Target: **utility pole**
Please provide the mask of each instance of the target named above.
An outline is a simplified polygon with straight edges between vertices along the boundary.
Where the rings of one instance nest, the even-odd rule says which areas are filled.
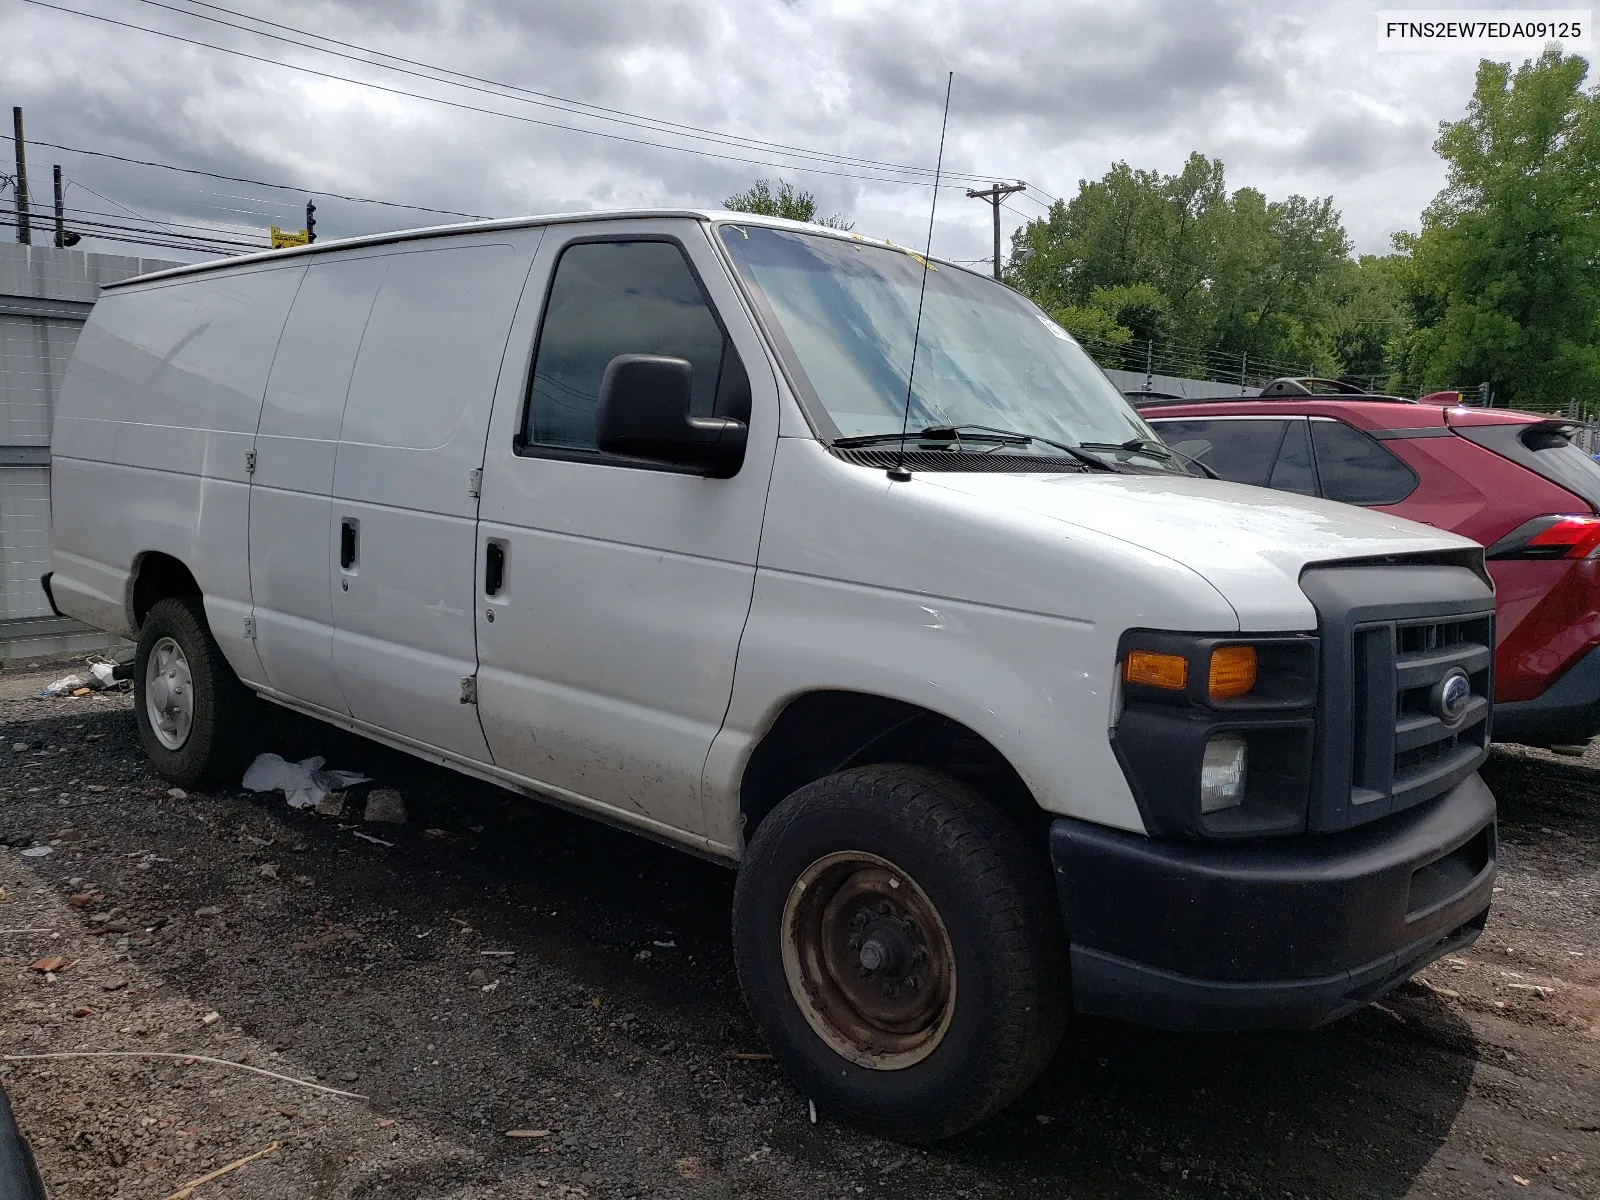
[[[64,194],[62,170],[60,164],[54,164],[53,170],[55,234],[54,241],[57,248],[67,245],[64,215]]]
[[[308,199],[306,205],[305,230],[307,235],[306,244],[313,244],[316,239],[315,229],[316,223],[315,218],[316,206],[312,200]]]
[[[994,279],[1001,280],[1000,204],[1005,196],[1025,191],[1025,184],[1021,183],[1006,185],[996,182],[989,189],[981,190],[967,189],[966,197],[982,199],[990,203],[993,210],[993,254],[992,273]]]
[[[13,110],[16,163],[16,179],[15,192],[17,223],[17,239],[20,244],[31,244],[31,237],[23,117],[23,109],[16,105]]]

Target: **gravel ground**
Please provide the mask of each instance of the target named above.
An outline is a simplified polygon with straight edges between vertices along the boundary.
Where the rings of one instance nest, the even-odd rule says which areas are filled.
[[[188,1182],[267,1150],[191,1194],[245,1198],[796,1197],[1203,1197],[1600,1196],[1600,753],[1577,761],[1515,748],[1497,750],[1485,774],[1502,802],[1502,891],[1481,943],[1350,1019],[1308,1035],[1171,1036],[1105,1021],[1079,1020],[1041,1083],[982,1129],[929,1150],[884,1143],[818,1117],[769,1060],[739,997],[728,939],[731,872],[287,716],[269,722],[268,740],[289,759],[318,754],[404,793],[408,824],[364,824],[357,796],[343,820],[288,809],[281,796],[174,792],[144,764],[125,693],[42,700],[32,694],[62,669],[0,673],[0,1051],[12,1055],[93,1051],[135,1056],[5,1060],[0,1071],[56,1200],[174,1196]],[[256,1066],[285,1080],[206,1062],[197,1055]]]

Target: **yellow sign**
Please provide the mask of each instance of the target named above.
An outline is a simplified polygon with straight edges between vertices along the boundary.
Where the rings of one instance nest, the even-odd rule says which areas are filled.
[[[271,248],[275,249],[299,246],[310,244],[310,239],[307,230],[285,231],[275,226],[270,230],[271,242]]]

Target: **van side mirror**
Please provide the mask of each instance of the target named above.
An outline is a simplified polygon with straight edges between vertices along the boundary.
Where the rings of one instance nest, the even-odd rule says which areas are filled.
[[[626,353],[610,360],[602,377],[596,415],[597,445],[601,452],[696,468],[715,479],[736,475],[744,458],[748,429],[743,422],[723,417],[690,415],[692,365],[682,358]]]

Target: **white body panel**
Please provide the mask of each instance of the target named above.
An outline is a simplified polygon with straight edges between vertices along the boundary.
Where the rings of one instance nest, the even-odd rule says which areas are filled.
[[[1312,563],[1459,547],[1464,540],[1392,515],[1325,500],[1243,485],[1190,477],[968,474],[924,476],[924,482],[960,493],[996,512],[1053,523],[1061,535],[1073,540],[1096,530],[1183,564],[1210,582],[1236,611],[1240,628],[1261,632],[1314,629],[1317,615],[1297,583],[1301,569]]]
[[[789,698],[811,690],[850,689],[906,700],[965,723],[1001,751],[1047,811],[1140,831],[1143,824],[1109,744],[1118,639],[1129,627],[1217,633],[1315,630],[1317,616],[1296,582],[1300,568],[1313,561],[1460,546],[1459,539],[1405,521],[1340,505],[1201,479],[1103,475],[916,474],[910,483],[892,483],[881,469],[844,465],[813,439],[783,438],[779,444],[751,619],[743,635],[733,702],[707,769],[708,810],[737,820],[737,783],[750,749]]]
[[[489,780],[544,794],[722,857],[740,854],[739,782],[754,746],[795,697],[839,688],[910,702],[968,725],[1004,754],[1046,810],[1134,831],[1143,824],[1109,744],[1118,638],[1130,627],[1217,633],[1314,630],[1317,618],[1297,579],[1308,563],[1471,546],[1455,536],[1339,504],[1182,476],[918,472],[908,484],[834,457],[817,439],[705,227],[703,214],[661,213],[621,219],[486,224],[450,234],[367,240],[230,264],[224,271],[173,272],[106,293],[81,337],[60,405],[54,444],[55,597],[63,611],[120,634],[131,632],[130,581],[143,552],[167,553],[194,572],[219,641],[239,674],[275,699]],[[564,244],[594,234],[610,239],[670,236],[683,245],[751,379],[750,439],[741,471],[726,480],[516,450],[550,273]],[[491,539],[506,550],[504,587],[485,595],[485,556]],[[340,565],[341,525],[358,527],[356,561]],[[461,703],[463,679],[475,683],[477,704]]]
[[[521,422],[526,381],[502,389],[485,469],[478,571],[491,537],[506,547],[505,588],[479,604],[480,712],[496,764],[527,778],[696,835],[705,830],[700,784],[705,758],[727,708],[740,636],[749,607],[778,420],[777,387],[760,340],[700,230],[677,223],[629,222],[608,233],[680,237],[748,370],[752,389],[750,435],[743,467],[732,479],[718,480],[667,471],[516,454],[511,441]],[[543,245],[527,290],[538,297],[570,236],[553,230]],[[534,303],[512,343],[531,347],[538,311]],[[726,835],[725,818],[713,822]]]
[[[353,521],[358,529],[358,557],[350,567],[334,566],[338,585],[332,588],[333,660],[348,711],[359,720],[484,763],[490,759],[475,707],[462,703],[462,681],[476,674],[477,658],[473,623],[477,500],[471,480],[483,463],[485,439],[502,357],[538,231],[514,237],[464,238],[392,254],[366,326],[344,410],[333,483],[330,542],[337,555],[342,522]]]
[[[256,438],[257,462],[252,481],[249,536],[251,578],[258,654],[268,686],[335,712],[350,712],[333,667],[331,496],[344,405],[361,340],[386,264],[381,256],[354,259],[338,258],[313,264],[300,288],[273,363]]]
[[[249,478],[246,454],[252,449],[270,364],[306,263],[302,262],[117,290],[98,304],[71,362],[57,414],[53,443],[52,519],[57,535],[52,588],[61,609],[117,634],[132,632],[130,579],[141,554],[166,553],[189,567],[202,591],[210,624],[223,652],[242,679],[259,682],[262,672],[244,623],[251,609],[247,545]]]

